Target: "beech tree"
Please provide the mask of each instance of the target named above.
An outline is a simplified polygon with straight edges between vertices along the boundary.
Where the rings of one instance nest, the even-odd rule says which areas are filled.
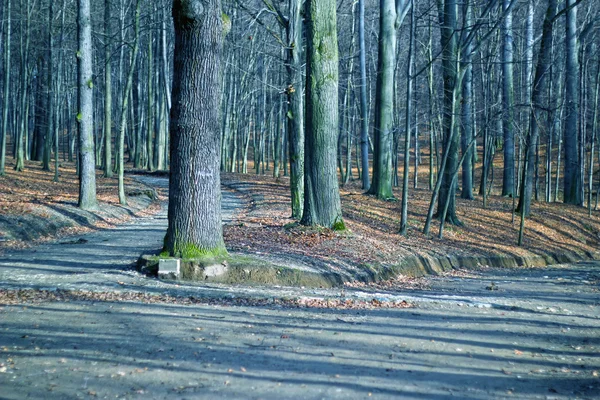
[[[93,132],[93,89],[92,52],[91,17],[90,0],[78,0],[78,35],[79,43],[77,55],[78,63],[78,113],[77,118],[79,125],[79,155],[80,159],[79,176],[79,207],[87,210],[97,208],[96,191],[96,185]]]
[[[211,255],[221,256],[227,253],[223,241],[221,216],[220,165],[220,124],[219,119],[221,59],[224,33],[220,0],[173,0],[173,14],[175,30],[175,51],[170,130],[171,148],[171,170],[169,186],[168,228],[165,240],[165,249],[170,255],[187,258]]]
[[[377,69],[377,84],[375,106],[374,144],[373,175],[369,193],[384,200],[393,198],[392,187],[392,178],[393,174],[392,163],[392,152],[394,113],[394,80],[396,64],[397,40],[397,30],[401,25],[408,11],[410,4],[410,0],[381,0],[380,7],[379,47]]]
[[[578,54],[579,54],[577,31],[577,9],[576,0],[566,0],[567,11],[566,12],[566,33],[565,37],[566,57],[565,74],[566,78],[565,89],[565,113],[564,138],[565,159],[564,162],[564,202],[570,204],[583,205],[582,187],[581,180],[582,176],[579,155],[579,127],[580,97],[579,76],[580,70]]]
[[[305,127],[306,131],[304,211],[301,224],[310,225],[318,225],[339,230],[344,229],[336,166],[336,151],[338,124],[338,50],[336,4],[336,0],[308,0],[306,4],[307,16],[307,63]]]

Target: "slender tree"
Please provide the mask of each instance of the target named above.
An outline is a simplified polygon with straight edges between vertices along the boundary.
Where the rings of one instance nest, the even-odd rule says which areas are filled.
[[[360,75],[360,102],[361,124],[361,136],[360,140],[361,148],[361,156],[362,186],[363,190],[368,190],[370,187],[369,164],[369,129],[367,95],[367,79],[366,56],[365,31],[365,0],[359,0],[359,41]]]
[[[77,53],[78,65],[78,113],[77,118],[79,125],[79,155],[80,159],[79,176],[79,207],[86,210],[95,209],[97,205],[93,131],[93,79],[92,62],[93,58],[92,49],[91,20],[91,13],[90,0],[78,0],[78,49]]]
[[[6,0],[5,16],[6,22],[6,35],[4,61],[5,61],[4,74],[3,102],[2,115],[2,130],[0,133],[1,137],[0,148],[0,176],[5,175],[6,151],[6,146],[8,130],[8,118],[9,102],[10,86],[11,54],[11,46],[10,48],[11,40],[11,0]]]
[[[576,0],[566,0],[567,11],[566,12],[566,28],[565,45],[566,49],[565,84],[565,112],[564,137],[565,160],[564,161],[564,203],[579,205],[583,205],[583,199],[581,193],[581,169],[579,155],[579,101],[580,97],[579,82],[579,69],[577,26],[577,9]]]
[[[288,84],[286,91],[288,98],[287,123],[290,166],[290,181],[292,212],[292,218],[301,219],[303,214],[304,186],[304,147],[305,143],[304,120],[304,110],[302,68],[302,59],[303,51],[302,40],[303,26],[302,17],[304,0],[289,0],[289,18],[286,26],[288,51],[286,64]]]
[[[118,194],[120,205],[127,205],[127,200],[124,185],[124,161],[125,135],[127,120],[128,107],[133,84],[133,76],[135,71],[139,47],[140,13],[140,8],[141,0],[136,0],[134,23],[134,41],[131,53],[131,63],[122,97],[121,106],[117,155],[118,187]],[[138,149],[139,142],[136,146]]]
[[[514,197],[515,181],[515,145],[514,122],[514,69],[512,17],[512,11],[508,11],[503,21],[502,30],[502,83],[503,117],[503,128],[504,142],[503,146],[504,156],[503,183],[502,196]],[[503,11],[509,10],[511,0],[503,0],[502,7]]]
[[[375,106],[373,177],[369,193],[384,200],[393,198],[392,187],[393,170],[392,165],[392,152],[394,113],[394,79],[396,63],[397,41],[397,31],[406,15],[410,4],[409,0],[380,0],[380,21],[376,95]]]
[[[104,176],[109,178],[113,176],[112,163],[112,48],[111,17],[112,19],[111,6],[112,0],[105,0],[104,19],[105,51],[104,55],[105,69],[105,85],[104,127]]]

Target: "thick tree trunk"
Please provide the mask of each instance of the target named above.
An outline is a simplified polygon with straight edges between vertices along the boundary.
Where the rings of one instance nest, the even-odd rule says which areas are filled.
[[[307,53],[306,106],[305,127],[306,131],[304,212],[302,220],[303,225],[318,225],[337,230],[344,229],[336,168],[336,143],[338,127],[338,54],[336,4],[336,0],[307,0]]]
[[[171,172],[169,190],[168,228],[165,240],[165,251],[172,255],[186,258],[205,256],[224,256],[226,252],[223,240],[221,216],[220,165],[220,126],[219,119],[221,59],[224,35],[220,0],[173,0],[173,14],[175,26],[175,54],[170,131],[171,145]]]
[[[80,160],[79,177],[79,207],[86,210],[95,209],[97,205],[93,131],[93,82],[92,59],[91,13],[90,0],[78,0],[78,49],[77,53],[78,59],[78,113],[77,117],[79,124],[79,156]]]

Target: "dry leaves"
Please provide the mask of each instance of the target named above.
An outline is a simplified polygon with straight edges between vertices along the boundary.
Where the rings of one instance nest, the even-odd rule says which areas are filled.
[[[178,304],[185,305],[196,304],[209,305],[283,307],[297,308],[349,309],[400,308],[410,308],[415,306],[405,300],[399,301],[342,299],[302,298],[295,299],[287,298],[216,298],[176,297],[165,294],[154,294],[139,292],[96,292],[60,290],[36,290],[32,289],[20,290],[10,290],[0,289],[0,305],[11,305],[34,304],[49,302],[87,301],[120,302],[140,302],[146,304]],[[192,341],[202,341],[205,339],[192,337]],[[195,328],[196,331],[202,331],[203,328]]]

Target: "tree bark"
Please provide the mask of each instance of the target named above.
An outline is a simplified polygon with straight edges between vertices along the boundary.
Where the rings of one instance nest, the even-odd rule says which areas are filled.
[[[111,60],[112,54],[111,21],[111,0],[105,0],[104,20],[105,46],[105,91],[104,126],[104,137],[105,141],[104,150],[104,176],[109,178],[113,176],[112,163],[112,64]]]
[[[336,7],[336,0],[307,0],[307,53],[306,106],[305,127],[306,131],[304,212],[302,220],[303,225],[318,225],[337,230],[345,229],[343,221],[336,168],[336,148],[338,125],[338,53]]]
[[[165,240],[165,250],[171,255],[185,258],[207,256],[226,256],[222,232],[220,177],[220,125],[219,118],[221,61],[223,45],[223,26],[220,0],[173,0],[173,14],[175,29],[175,48],[170,135],[171,172],[169,190],[168,230]]]
[[[136,3],[134,22],[135,37],[131,57],[131,63],[123,94],[121,106],[119,132],[117,154],[118,192],[119,201],[121,205],[126,205],[127,201],[124,186],[124,160],[125,134],[127,119],[127,114],[130,95],[133,82],[133,76],[135,69],[139,44],[139,40],[140,6],[141,0],[137,0]],[[137,142],[136,148],[140,145]]]
[[[8,130],[8,116],[9,104],[10,82],[11,58],[11,49],[10,45],[11,41],[11,0],[6,0],[5,19],[6,17],[6,38],[4,59],[5,63],[3,96],[4,94],[2,114],[2,125],[0,149],[0,176],[5,175],[6,151],[6,147]]]
[[[365,0],[359,0],[359,32],[360,84],[360,102],[361,124],[361,137],[360,141],[361,147],[361,167],[362,186],[363,190],[368,190],[370,187],[369,164],[369,127],[368,116],[367,93],[367,81],[366,58],[365,31]]]
[[[79,207],[86,210],[97,208],[95,166],[93,132],[93,82],[92,59],[91,13],[90,0],[78,0],[78,100],[79,144],[80,165],[79,172]]]
[[[456,225],[462,225],[456,214],[455,201],[455,184],[453,177],[458,165],[458,153],[460,136],[457,131],[456,118],[459,89],[457,85],[458,53],[458,40],[456,31],[457,25],[457,5],[456,0],[446,0],[441,11],[441,43],[443,50],[442,68],[444,82],[443,105],[443,123],[445,160],[439,171],[443,171],[442,181],[439,193],[437,214],[440,218],[448,202],[446,217],[447,222]]]
[[[394,78],[396,63],[397,39],[397,31],[408,9],[408,0],[380,0],[380,21],[376,95],[375,106],[374,143],[373,174],[371,186],[368,193],[384,200],[393,199],[392,185],[393,173],[392,157],[393,149],[394,101]]]
[[[474,155],[473,146],[469,146],[474,136],[472,114],[473,110],[473,67],[472,63],[473,55],[472,56],[473,47],[472,43],[468,43],[463,50],[463,57],[462,62],[465,75],[462,84],[462,93],[463,97],[462,101],[461,120],[462,124],[461,147],[462,152],[467,153],[462,164],[462,183],[461,198],[470,200],[474,200],[473,189],[473,172],[474,168],[473,155]],[[472,10],[470,2],[468,0],[464,5],[464,24],[467,36],[471,28],[472,22]]]
[[[502,41],[502,89],[503,111],[503,130],[504,142],[503,146],[504,156],[503,181],[502,195],[512,197],[515,195],[515,150],[514,127],[514,89],[513,45],[512,18],[512,11],[509,11],[506,16],[503,22],[502,31],[503,36]],[[502,7],[503,11],[507,10],[512,0],[503,0]]]
[[[573,6],[576,0],[566,0],[566,6],[569,7],[566,13],[566,59],[565,74],[566,78],[565,97],[565,108],[564,145],[565,152],[564,169],[564,203],[578,205],[583,205],[583,199],[581,193],[581,172],[579,156],[579,70],[577,26],[577,6]]]

